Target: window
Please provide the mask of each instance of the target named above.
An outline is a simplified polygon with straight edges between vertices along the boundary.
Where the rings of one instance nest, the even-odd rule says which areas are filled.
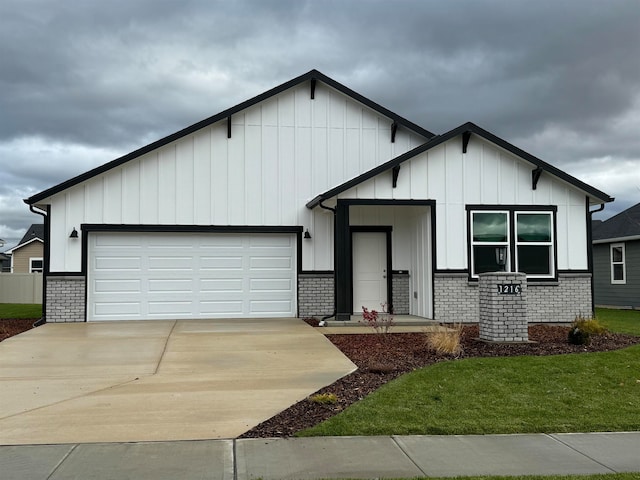
[[[43,271],[43,259],[41,258],[30,258],[30,273],[42,273]]]
[[[538,207],[534,210],[525,210],[526,207],[511,208],[507,210],[490,210],[485,207],[468,207],[470,230],[470,263],[471,277],[476,279],[479,273],[502,271],[513,271],[526,273],[529,278],[555,278],[555,210],[548,207]]]
[[[625,243],[618,243],[616,244],[611,244],[610,248],[611,264],[611,284],[626,284],[625,253]]]
[[[472,255],[473,275],[476,276],[480,273],[499,271],[508,271],[510,267],[509,254],[508,256],[509,234],[509,223],[508,212],[490,211],[482,212],[472,212]]]

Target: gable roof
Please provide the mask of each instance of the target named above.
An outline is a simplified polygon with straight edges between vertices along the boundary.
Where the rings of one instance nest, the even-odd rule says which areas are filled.
[[[5,253],[11,254],[17,249],[21,248],[35,241],[39,241],[44,244],[44,224],[32,224],[28,229],[22,238],[15,247],[11,249],[6,251]]]
[[[623,240],[640,239],[640,203],[639,203],[594,226],[592,236],[594,243],[604,243]]]
[[[305,205],[311,209],[317,206],[323,201],[327,200],[379,174],[395,167],[408,160],[445,142],[459,135],[468,135],[475,134],[527,161],[539,168],[582,190],[603,203],[611,202],[615,199],[607,194],[583,182],[552,165],[526,152],[478,126],[470,121],[441,135],[435,136],[425,143],[403,154],[317,196]]]
[[[52,187],[24,200],[28,205],[33,205],[50,196],[58,193],[89,179],[121,165],[215,123],[229,118],[237,113],[307,81],[311,81],[311,91],[309,95],[313,95],[315,82],[319,81],[335,89],[396,122],[401,125],[427,138],[434,137],[433,133],[394,113],[389,110],[314,69],[304,74],[250,99],[172,134],[141,148]]]

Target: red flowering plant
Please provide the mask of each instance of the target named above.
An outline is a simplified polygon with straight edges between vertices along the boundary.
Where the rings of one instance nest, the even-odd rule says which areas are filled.
[[[370,327],[373,328],[376,333],[388,333],[394,325],[393,320],[393,316],[391,312],[387,311],[388,305],[387,303],[381,304],[382,312],[378,312],[377,310],[368,310],[366,307],[362,306],[363,318],[360,322],[365,324]]]

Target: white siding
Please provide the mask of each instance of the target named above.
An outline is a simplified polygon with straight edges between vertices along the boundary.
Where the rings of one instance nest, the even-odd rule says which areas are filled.
[[[399,127],[394,144],[390,141],[392,121],[345,95],[321,83],[317,84],[314,101],[310,99],[309,83],[285,91],[232,117],[232,139],[227,139],[227,121],[223,120],[60,193],[43,202],[51,204],[51,270],[72,272],[81,270],[80,241],[67,238],[73,226],[79,229],[81,223],[212,225],[299,225],[310,230],[314,240],[304,243],[303,269],[331,270],[333,262],[333,218],[325,213],[310,212],[304,205],[311,198],[423,143],[425,138]],[[385,174],[375,189],[375,195],[391,195],[390,174]]]
[[[574,187],[544,172],[540,178],[536,190],[532,189],[531,173],[535,166],[501,149],[477,136],[472,136],[466,154],[462,154],[461,139],[455,138],[402,164],[396,189],[391,188],[391,176],[386,173],[371,179],[341,194],[338,198],[415,199],[436,200],[436,223],[437,269],[466,269],[468,265],[467,258],[467,223],[465,206],[469,204],[538,205],[556,205],[558,209],[557,218],[558,235],[557,242],[557,269],[587,269],[585,194]]]

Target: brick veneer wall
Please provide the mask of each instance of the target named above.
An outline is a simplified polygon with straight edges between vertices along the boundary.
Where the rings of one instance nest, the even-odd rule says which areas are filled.
[[[527,298],[527,282],[526,275],[522,273],[502,272],[488,273],[479,275],[479,339],[495,342],[528,342]],[[505,286],[509,288],[518,287],[518,290],[505,293],[499,293],[499,286]]]
[[[298,313],[301,318],[314,316],[319,317],[332,314],[334,310],[334,275],[331,273],[305,273],[298,275]]]
[[[591,273],[560,273],[557,283],[528,281],[527,304],[528,322],[535,323],[572,322],[577,314],[591,316]],[[443,273],[434,274],[434,289],[435,319],[441,322],[454,323],[452,322],[475,323],[479,322],[479,295],[477,282],[469,282],[467,273]]]
[[[401,274],[393,274],[392,281],[392,294],[394,315],[408,315],[410,310],[409,273],[403,273]]]
[[[46,321],[50,323],[67,322],[85,322],[85,276],[72,276],[70,277],[47,277],[46,286],[46,310],[45,315]]]

